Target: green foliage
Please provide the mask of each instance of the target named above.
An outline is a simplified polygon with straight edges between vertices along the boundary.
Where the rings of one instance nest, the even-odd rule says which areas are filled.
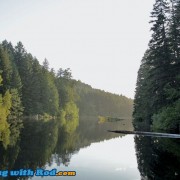
[[[71,145],[76,134],[76,130],[79,125],[79,107],[82,113],[93,115],[97,115],[102,114],[107,116],[120,117],[124,117],[131,116],[132,112],[132,105],[133,101],[121,95],[117,95],[94,89],[89,86],[77,81],[73,80],[70,68],[64,69],[64,71],[61,67],[57,73],[52,69],[50,70],[49,63],[46,58],[41,66],[38,60],[29,53],[26,50],[21,42],[18,42],[14,48],[10,42],[3,41],[0,47],[0,71],[2,74],[2,79],[0,76],[0,82],[3,82],[3,86],[0,87],[1,98],[0,99],[2,103],[7,101],[5,93],[8,92],[11,97],[11,105],[6,113],[2,110],[4,119],[1,127],[6,131],[6,144],[9,144],[8,148],[15,147],[20,140],[20,134],[22,131],[24,137],[23,138],[33,144],[34,138],[32,143],[27,137],[29,132],[26,122],[23,129],[22,116],[27,121],[31,119],[31,117],[35,117],[38,123],[32,122],[38,126],[34,128],[30,126],[30,129],[34,129],[35,133],[34,137],[36,136],[36,132],[45,138],[48,143],[44,142],[40,142],[39,138],[36,139],[35,144],[40,144],[43,146],[49,145],[50,135],[42,132],[42,131],[46,131],[52,134],[49,129],[46,129],[39,121],[43,120],[44,123],[50,124],[54,121],[56,116],[58,116],[59,120],[54,132],[55,136],[54,143],[56,142],[57,132],[58,130],[63,132],[66,140],[64,147],[60,148],[63,151],[68,149],[70,152],[74,150],[74,145]],[[50,152],[52,153],[54,146],[44,153],[44,157],[37,152],[39,156],[39,162],[41,162],[45,159],[49,158]],[[24,157],[24,154],[31,158],[30,152],[26,152],[26,144],[21,144],[22,151],[23,155],[20,155],[20,159]],[[33,147],[32,150],[36,152],[37,149]],[[28,166],[28,161],[24,163]],[[31,159],[35,160],[36,156]]]
[[[100,115],[114,117],[118,117],[123,118],[132,116],[133,104],[133,100],[121,95],[118,95],[106,92],[101,90],[95,89],[94,89],[90,86],[83,83],[79,81],[75,81],[75,88],[77,95],[77,104],[80,110],[80,114],[82,115],[84,114],[92,116],[96,116],[96,117]]]
[[[10,133],[11,131],[10,138],[10,145],[13,146],[15,145],[20,135],[20,131],[23,126],[22,123],[22,118],[21,120],[23,113],[23,109],[21,101],[21,98],[19,97],[18,90],[16,89],[11,89],[10,94],[11,92],[11,98],[12,106],[11,104],[10,114],[7,119],[10,126],[9,129],[10,127]]]
[[[153,124],[153,129],[162,129],[167,130],[173,128],[175,129],[173,130],[179,132],[179,123],[177,122],[179,118],[178,112],[178,107],[176,107],[176,103],[180,98],[180,48],[179,44],[180,36],[179,30],[180,24],[179,17],[180,1],[178,0],[169,1],[165,0],[156,0],[153,9],[151,18],[152,18],[151,24],[153,23],[151,30],[152,30],[152,37],[149,43],[149,47],[144,56],[141,62],[141,65],[138,74],[134,104],[134,110],[133,114],[134,118],[134,123],[135,127],[139,127],[141,129],[145,124],[150,127],[151,124]]]
[[[17,89],[19,98],[20,102],[21,101],[24,108],[24,115],[33,115],[47,113],[51,115],[57,114],[59,106],[58,101],[58,93],[54,81],[54,77],[49,73],[48,68],[48,63],[47,59],[44,63],[44,67],[40,65],[36,58],[34,58],[31,54],[27,53],[22,43],[18,42],[15,48],[9,43],[7,41],[3,41],[2,46],[0,50],[0,61],[3,79],[4,79],[4,83],[3,90],[1,86],[1,88],[4,92],[9,89]]]
[[[1,84],[3,80],[1,76],[0,77],[0,86],[3,85]]]
[[[43,69],[42,72],[42,82],[41,93],[40,95],[43,108],[44,111],[45,109],[45,112],[51,115],[56,115],[58,111],[59,107],[59,96],[57,88],[56,88],[54,80],[50,74],[46,69]]]
[[[12,105],[11,108],[10,119],[15,118],[19,118],[21,117],[23,113],[23,109],[21,101],[21,98],[19,97],[18,90],[16,89],[12,89],[10,90],[11,96]]]
[[[153,102],[151,102],[155,100],[154,94],[155,89],[154,88],[152,85],[152,81],[150,77],[151,77],[150,72],[151,68],[150,67],[147,63],[148,57],[150,56],[150,52],[151,51],[147,50],[144,55],[143,59],[142,59],[140,68],[139,68],[137,81],[136,86],[136,92],[134,102],[134,112],[133,110],[134,121],[136,124],[140,122],[141,124],[144,120],[147,124],[150,124],[150,117],[154,108],[153,106]],[[152,99],[151,99],[152,97],[154,98]]]
[[[2,141],[3,145],[6,147],[9,143],[9,138],[10,134],[9,125],[7,121],[7,118],[10,113],[11,103],[11,95],[8,90],[3,97],[0,93],[0,141]]]
[[[1,87],[1,89],[3,93],[10,88],[11,81],[12,75],[12,66],[11,62],[9,58],[9,56],[6,50],[5,51],[1,45],[0,47],[0,70],[2,71],[2,75],[1,73],[3,80],[3,87]]]
[[[61,126],[63,126],[65,130],[65,132],[70,133],[74,132],[79,124],[79,111],[75,103],[72,102],[68,102],[65,106],[64,110],[62,110],[61,115]]]
[[[45,57],[45,60],[43,62],[43,68],[47,70],[48,72],[49,68],[49,63],[47,59]]]
[[[3,124],[1,127],[1,136],[2,138],[3,136],[3,140],[1,139],[5,145],[5,146],[10,145],[14,145],[16,142],[20,134],[20,130],[22,126],[22,123],[20,118],[23,112],[23,109],[20,94],[21,96],[21,90],[22,86],[20,77],[18,71],[18,70],[14,62],[13,63],[14,57],[14,51],[12,45],[6,41],[3,41],[2,45],[0,45],[0,70],[2,73],[3,85],[1,86],[0,91],[3,94],[5,94],[3,98],[1,95],[2,99],[2,105],[0,109],[2,109],[0,113],[1,118],[4,123],[5,128],[3,128]]]
[[[0,113],[0,118],[3,122],[3,119],[5,121],[7,117],[10,113],[11,103],[11,94],[9,92],[8,90],[3,97],[1,95],[0,104],[1,112],[0,110],[1,115]],[[1,124],[0,128],[4,128],[3,127]]]
[[[174,105],[166,107],[163,107],[158,114],[154,114],[152,118],[153,120],[153,130],[161,129],[164,130],[168,130],[175,129],[180,126],[180,99],[179,101],[174,104]]]
[[[72,79],[72,76],[70,68],[68,68],[64,70],[61,68],[60,68],[57,73],[57,77],[60,78],[68,79]]]
[[[106,117],[102,116],[98,116],[98,123],[100,124],[106,122],[107,122],[108,119]]]
[[[58,90],[59,98],[59,102],[60,108],[64,108],[66,103],[70,102],[71,101],[75,101],[76,99],[76,93],[74,87],[74,81],[69,79],[67,79],[63,77],[58,77],[57,75],[56,82],[56,86]]]
[[[38,60],[26,51],[22,43],[18,42],[14,48],[11,43],[4,40],[0,45],[0,73],[2,74],[2,78],[0,75],[0,85],[3,81],[3,85],[0,86],[0,103],[1,101],[0,110],[0,140],[4,143],[9,144],[14,147],[19,138],[22,127],[22,122],[21,118],[23,115],[28,119],[27,117],[38,117],[38,119],[42,119],[42,117],[47,121],[54,119],[55,116],[60,115],[61,124],[67,133],[74,132],[77,127],[79,122],[78,109],[75,103],[76,94],[74,88],[74,82],[72,79],[71,70],[68,68],[64,70],[60,68],[57,75],[53,69],[49,70],[49,63],[46,58],[41,66],[38,61]]]
[[[14,169],[19,169],[22,167],[30,168],[34,170],[38,167],[42,167],[48,162],[50,162],[51,156],[56,146],[58,138],[58,129],[57,122],[54,120],[43,122],[45,121],[38,121],[30,119],[31,120],[25,120],[24,123],[24,127],[22,130],[20,142],[20,147],[21,151],[19,153],[14,165]]]

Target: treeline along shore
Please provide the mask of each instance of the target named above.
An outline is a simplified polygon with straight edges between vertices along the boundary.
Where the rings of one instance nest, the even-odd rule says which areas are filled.
[[[112,94],[98,89],[94,89],[90,86],[72,78],[71,70],[69,68],[65,69],[59,68],[57,72],[52,68],[49,67],[49,63],[47,59],[44,60],[42,66],[39,62],[37,58],[30,53],[28,53],[22,43],[18,42],[16,46],[13,46],[11,42],[5,40],[0,43],[0,141],[6,146],[10,144],[15,144],[15,141],[19,138],[20,130],[23,126],[22,119],[32,119],[30,118],[49,120],[58,118],[61,126],[65,127],[66,131],[70,131],[76,128],[79,122],[79,113],[96,116],[101,115],[111,116],[109,115],[124,116],[132,116],[133,100],[125,97],[126,96]]]

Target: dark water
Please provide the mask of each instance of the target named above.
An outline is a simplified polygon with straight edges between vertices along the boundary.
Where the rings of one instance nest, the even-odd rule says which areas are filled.
[[[51,170],[56,169],[56,171],[76,171],[76,176],[70,177],[56,176],[44,176],[45,179],[67,179],[90,180],[94,179],[101,180],[113,180],[120,179],[124,180],[153,179],[160,179],[164,180],[173,179],[180,179],[180,139],[174,139],[128,135],[124,135],[107,132],[107,130],[133,130],[131,120],[116,122],[109,122],[102,124],[98,124],[98,117],[85,117],[80,117],[79,125],[72,125],[70,129],[62,128],[57,120],[46,121],[28,120],[24,121],[24,128],[23,128],[20,136],[16,142],[6,148],[6,150],[1,144],[0,151],[0,180],[3,175],[3,171],[8,170],[8,174],[11,170],[30,169],[34,172],[38,169]],[[42,179],[42,176],[33,176],[32,179]],[[8,176],[8,179],[17,179],[17,177]],[[28,177],[21,177],[21,179],[28,179]]]

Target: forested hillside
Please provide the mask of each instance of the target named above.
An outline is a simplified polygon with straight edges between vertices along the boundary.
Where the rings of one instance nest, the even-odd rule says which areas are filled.
[[[97,116],[101,115],[105,116],[118,117],[128,118],[132,116],[133,106],[133,100],[122,95],[113,94],[102,90],[97,89],[93,89],[90,85],[85,84],[79,81],[77,81],[75,87],[77,93],[79,97],[77,103],[80,110],[80,114],[83,115],[85,114],[89,116]]]
[[[43,65],[40,65],[38,60],[26,51],[22,43],[20,42],[14,47],[10,42],[4,41],[0,45],[0,114],[0,139],[5,145],[9,144],[15,144],[20,132],[22,126],[22,122],[21,117],[30,118],[45,118],[52,119],[50,118],[60,117],[62,126],[65,126],[67,131],[69,127],[73,128],[74,124],[74,121],[78,122],[78,109],[75,103],[74,88],[73,89],[74,84],[71,80],[71,73],[69,68],[64,70],[60,68],[56,74],[53,69],[49,69],[49,64],[46,58],[43,63]],[[73,120],[73,125],[68,120]]]
[[[28,53],[21,42],[18,42],[15,47],[9,42],[5,40],[0,45],[0,140],[5,147],[9,144],[14,145],[19,137],[20,131],[23,126],[22,119],[30,119],[34,118],[38,120],[43,119],[53,119],[58,118],[62,129],[63,126],[63,131],[68,133],[73,132],[77,127],[79,123],[79,108],[81,114],[96,116],[100,115],[128,117],[132,115],[132,105],[133,101],[121,95],[121,96],[105,92],[101,90],[93,89],[88,85],[72,79],[71,70],[68,68],[64,70],[61,67],[56,73],[54,69],[50,69],[48,60],[46,58],[41,66],[39,62],[32,54]]]
[[[134,103],[134,110],[133,114],[135,127],[140,129],[144,128],[149,129],[151,125],[154,130],[160,129],[165,130],[172,130],[179,133],[180,127],[180,0],[156,0],[151,15],[151,19],[150,23],[152,24],[151,32],[152,30],[152,36],[149,42],[149,46],[142,59],[138,74],[136,89],[136,93]]]

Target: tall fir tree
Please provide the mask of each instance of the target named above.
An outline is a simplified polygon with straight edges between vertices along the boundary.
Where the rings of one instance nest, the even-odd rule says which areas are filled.
[[[166,0],[156,0],[153,10],[151,14],[152,21],[151,22],[153,26],[152,26],[151,30],[153,31],[152,36],[152,37],[149,43],[150,55],[147,62],[150,66],[151,68],[150,77],[149,77],[153,86],[154,100],[154,112],[155,112],[166,103],[166,98],[164,90],[164,86],[165,86],[167,81],[170,77],[168,73],[169,72],[170,56],[170,51],[167,34],[168,30],[168,17],[169,8],[168,4]]]
[[[180,122],[177,120],[180,118],[177,112],[178,112],[180,102],[180,78],[179,53],[178,37],[179,21],[178,17],[180,12],[177,10],[179,6],[179,0],[172,0],[171,3],[166,0],[156,0],[151,14],[152,22],[152,37],[149,43],[149,49],[146,53],[142,61],[138,74],[137,82],[136,87],[136,93],[134,103],[134,122],[137,126],[137,122],[142,125],[143,123],[149,126],[153,123],[153,127],[165,129],[178,129]],[[173,114],[168,112],[173,111]]]

